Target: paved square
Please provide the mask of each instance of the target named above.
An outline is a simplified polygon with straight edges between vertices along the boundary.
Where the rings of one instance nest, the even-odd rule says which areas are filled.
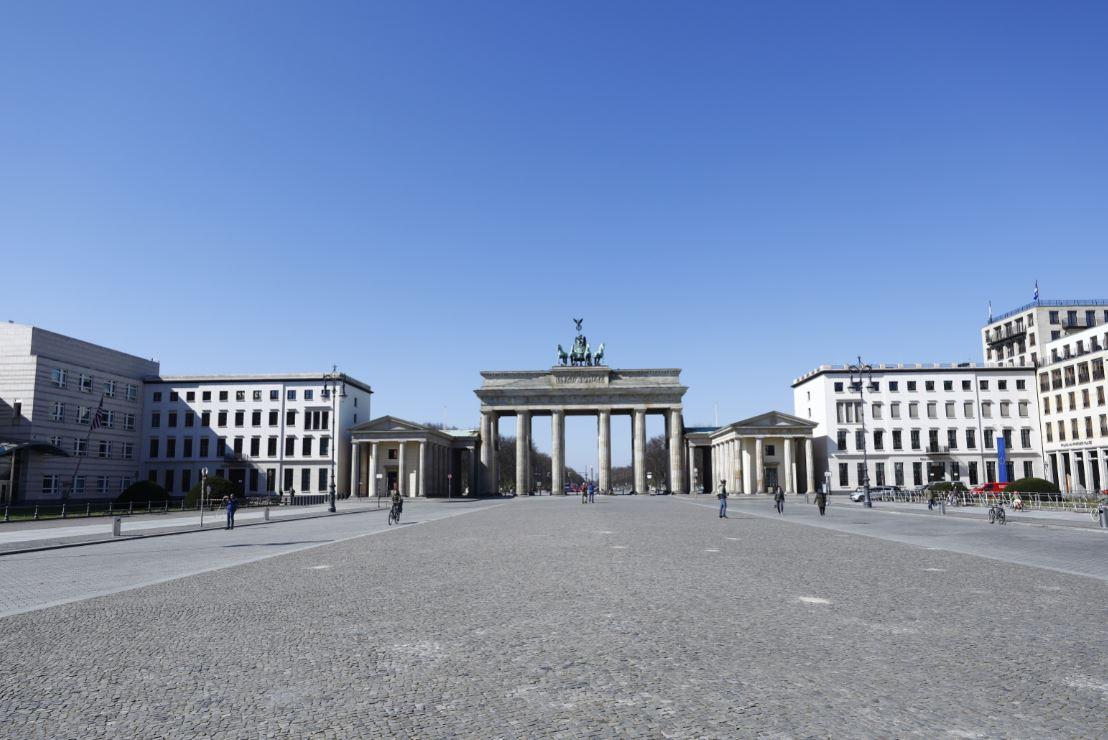
[[[0,734],[9,737],[180,737],[526,736],[1015,737],[1104,736],[1108,691],[1105,580],[798,523],[807,511],[777,520],[745,509],[765,502],[734,504],[728,520],[719,520],[708,499],[616,497],[589,506],[561,497],[455,504],[463,515],[439,517],[446,503],[419,502],[407,508],[407,521],[422,523],[325,545],[330,519],[291,523],[243,530],[163,538],[156,553],[142,550],[139,542],[113,545],[117,562],[187,559],[201,537],[247,537],[249,549],[306,542],[302,550],[0,619],[0,650],[5,657],[0,684]],[[0,586],[7,590],[48,561],[14,555],[0,560]],[[1103,553],[1107,540],[1090,532],[1068,535]],[[344,527],[364,515],[366,533],[380,528],[373,514],[341,517]]]

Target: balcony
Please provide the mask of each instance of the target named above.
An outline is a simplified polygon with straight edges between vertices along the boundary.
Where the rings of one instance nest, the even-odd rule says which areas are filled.
[[[928,444],[924,452],[929,456],[949,456],[951,449],[949,446],[943,445],[934,445]]]
[[[990,348],[994,348],[1017,342],[1023,340],[1026,336],[1027,332],[1025,328],[1020,326],[1008,329],[1006,328],[1001,328],[988,332],[986,336],[986,342]]]

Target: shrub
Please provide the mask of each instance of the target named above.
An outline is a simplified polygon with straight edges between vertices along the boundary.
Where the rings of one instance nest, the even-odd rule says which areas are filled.
[[[1008,492],[1035,493],[1049,493],[1056,494],[1060,492],[1059,487],[1055,484],[1047,480],[1039,478],[1030,477],[1017,480],[1009,484],[1006,490]]]
[[[162,487],[156,483],[144,480],[134,483],[122,492],[116,499],[116,503],[126,504],[130,503],[163,502],[171,499],[169,493]]]
[[[227,479],[216,476],[209,476],[206,483],[210,489],[210,494],[205,495],[207,500],[219,501],[225,496],[232,496],[242,497],[243,493],[239,485]],[[201,483],[197,482],[187,493],[185,499],[185,505],[190,507],[198,505],[200,497]]]
[[[968,490],[964,484],[960,481],[940,481],[930,485],[930,491],[947,493],[952,491],[957,492],[964,492]]]

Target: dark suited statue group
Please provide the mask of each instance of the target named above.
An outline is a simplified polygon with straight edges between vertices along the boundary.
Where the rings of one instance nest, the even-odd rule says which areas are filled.
[[[594,355],[586,337],[581,333],[583,320],[575,318],[576,329],[578,333],[571,350],[567,353],[559,343],[557,350],[558,361],[561,366],[571,366],[575,367],[598,366],[602,365],[604,356],[604,343],[600,344]]]

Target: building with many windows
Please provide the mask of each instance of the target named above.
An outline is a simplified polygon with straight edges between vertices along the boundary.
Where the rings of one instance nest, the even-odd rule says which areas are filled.
[[[1047,474],[1064,492],[1104,491],[1108,486],[1108,405],[1106,401],[1105,365],[1108,360],[1108,322],[1098,316],[1085,329],[1067,334],[1045,345],[1041,367],[1037,369]]]
[[[1079,332],[1108,320],[1108,300],[1044,300],[1031,303],[991,318],[982,329],[983,358],[986,363],[1033,367],[1044,362],[1044,348],[1047,343],[1061,339],[1075,332]]]
[[[169,376],[147,378],[144,385],[143,452],[143,475],[179,497],[200,481],[201,470],[207,467],[209,475],[227,478],[239,484],[245,495],[280,492],[321,493],[329,490],[333,461],[337,492],[350,492],[351,454],[351,427],[370,419],[370,386],[347,375],[340,375],[339,392],[332,394],[322,374],[301,373],[278,375]]]
[[[24,454],[5,455],[0,475],[0,503],[71,498],[113,498],[139,478],[141,463],[140,442],[144,407],[143,378],[159,373],[159,363],[24,324],[9,323],[0,326],[0,444],[37,443]],[[60,454],[42,454],[42,450],[56,451]]]
[[[846,366],[823,365],[793,382],[794,414],[817,423],[813,432],[816,479],[825,481],[829,471],[832,489],[855,488],[864,484],[866,469],[862,460],[868,455],[870,486],[892,485],[912,487],[939,480],[961,481],[968,485],[998,480],[998,439],[1005,439],[1007,479],[1042,475],[1043,462],[1033,368],[967,364],[957,365],[878,365],[873,368],[872,381],[867,375],[863,402]]]

